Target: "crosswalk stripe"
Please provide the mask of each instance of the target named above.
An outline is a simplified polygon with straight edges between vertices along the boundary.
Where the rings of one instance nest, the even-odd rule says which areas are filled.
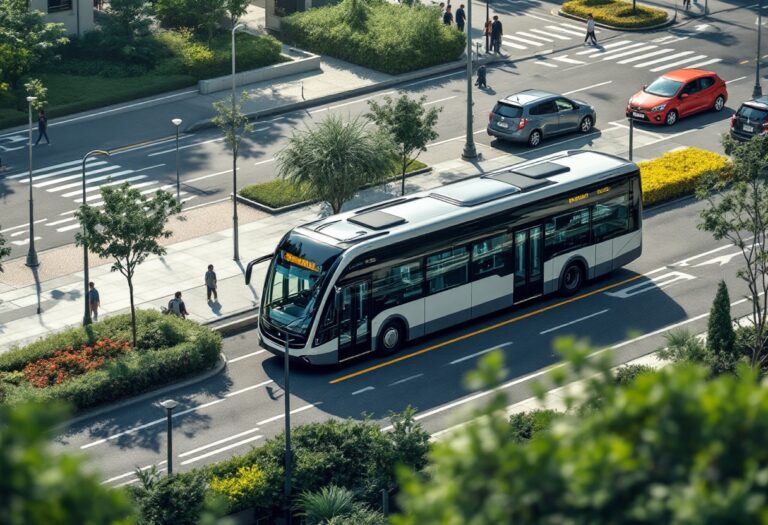
[[[533,41],[528,40],[513,36],[506,36],[502,38],[505,40],[512,40],[535,46],[543,46],[544,44],[539,42]]]
[[[46,226],[55,226],[76,220],[75,216],[68,218],[55,221],[54,222],[46,223]]]
[[[38,173],[44,173],[48,171],[55,170],[59,168],[76,165],[79,166],[82,164],[82,160],[76,160],[74,161],[70,161],[50,166],[36,169],[33,169],[33,176]],[[27,172],[11,175],[6,178],[10,179],[15,179],[29,176],[28,170]],[[96,159],[91,158],[87,160],[89,164],[92,164]],[[102,160],[101,163],[105,163]]]
[[[585,26],[578,26],[573,24],[565,23],[560,23],[559,25],[577,30],[579,30],[582,35],[584,35],[586,31]],[[596,28],[595,32],[597,33],[601,33],[602,31]]]
[[[627,40],[623,41],[614,42],[604,45],[599,46],[602,49],[610,49],[619,46],[632,43],[632,41]],[[595,48],[583,51],[577,53],[578,55],[591,54],[595,53]]]
[[[107,179],[120,177],[123,175],[134,173],[134,170],[125,170],[120,172],[114,173],[110,173],[97,177],[88,177],[85,184],[90,185],[95,182],[100,181]],[[72,188],[78,187],[82,187],[82,181],[78,181],[53,188],[47,189],[48,192],[56,192]]]
[[[544,37],[537,35],[533,35],[529,33],[518,31],[517,30],[516,34],[530,39],[539,40],[546,42],[555,42],[552,39]]]
[[[554,25],[548,25],[547,28],[555,31],[559,31],[570,35],[582,37],[585,35],[585,31],[577,31]]]
[[[686,65],[686,69],[690,69],[699,68],[708,65],[720,62],[723,60],[720,58],[715,58],[713,59],[712,59],[701,62],[687,66]]]
[[[541,60],[537,60],[539,61],[535,61],[534,64],[552,68],[557,68],[558,66],[554,64],[549,63],[549,62]]]
[[[626,46],[618,47],[609,51],[601,51],[599,50],[591,54],[587,54],[585,58],[598,58],[606,56],[610,56],[614,54],[620,53],[627,50],[637,48],[646,44],[641,42],[639,43],[634,43]]]
[[[511,41],[510,41],[509,37],[505,36],[502,37],[502,38],[504,46],[513,48],[523,50],[527,49],[527,47],[515,43]],[[482,43],[483,43],[484,46],[484,40]]]
[[[557,61],[569,64],[585,64],[586,62],[569,58],[566,55],[558,57],[554,57],[553,59]]]
[[[41,175],[35,176],[35,174],[39,172],[35,170],[33,172],[33,183],[39,180],[57,176],[63,174],[75,172],[81,172],[81,166],[76,166]],[[106,161],[96,161],[88,164],[89,167],[108,164]],[[28,178],[18,181],[24,184],[28,183]],[[28,173],[23,176],[28,177]]]
[[[56,231],[60,233],[61,232],[69,231],[75,229],[81,228],[81,225],[79,223],[57,228]]]
[[[618,64],[626,64],[641,60],[650,57],[655,56],[669,52],[674,50],[670,48],[665,48],[667,49],[662,49],[645,54],[627,59],[619,61]]]
[[[607,56],[602,57],[602,60],[612,60],[626,56],[635,54],[650,50],[659,47],[655,45],[646,46],[635,48],[629,51],[619,50],[622,51],[617,54],[611,54]]]
[[[19,241],[12,241],[11,243],[18,246],[21,246],[29,244],[30,240],[31,239],[27,238]],[[37,241],[41,239],[41,237],[34,237],[35,241]]]
[[[671,63],[672,64],[667,64],[654,68],[649,71],[656,72],[670,69],[676,66],[691,62],[697,61],[707,57],[707,55],[697,55],[697,56],[685,58],[685,59]]]
[[[148,186],[157,184],[157,181],[149,181],[130,185],[130,189],[136,189]],[[90,201],[101,198],[101,194],[95,194],[86,196],[86,201]],[[74,199],[74,202],[82,203],[82,198]]]
[[[137,180],[145,179],[148,176],[144,175],[138,175],[136,176],[127,178],[108,182],[104,184],[91,186],[86,187],[86,193],[96,191],[106,186],[110,186],[117,185],[127,182],[131,182]],[[82,194],[82,190],[77,190],[62,194],[61,197],[70,197]]]
[[[44,182],[33,184],[35,188],[41,188],[49,186],[60,183],[67,180],[78,179],[82,179],[82,173],[76,173],[78,174],[70,175],[66,176],[55,179],[49,180]],[[90,175],[94,175],[96,174],[114,170],[121,168],[115,165],[110,165],[99,169],[89,171]]]
[[[546,31],[539,29],[530,29],[528,30],[532,33],[541,34],[548,36],[550,36],[560,40],[569,40],[572,38],[569,36],[564,36],[553,33],[550,31]]]
[[[679,53],[678,53],[657,59],[644,62],[634,65],[635,68],[639,68],[663,62],[668,62],[673,60],[677,58],[693,54],[695,51],[684,51]]]

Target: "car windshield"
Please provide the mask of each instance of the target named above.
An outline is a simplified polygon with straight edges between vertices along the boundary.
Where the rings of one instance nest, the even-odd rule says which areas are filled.
[[[519,106],[499,103],[497,103],[492,112],[506,118],[519,118],[522,114],[523,108]]]
[[[268,321],[277,326],[288,329],[296,334],[307,335],[310,326],[318,305],[325,280],[331,266],[341,252],[339,249],[306,238],[292,232],[286,240],[279,247],[271,266],[265,286],[263,306],[263,314]]]
[[[671,97],[675,95],[682,85],[682,82],[672,80],[664,77],[660,77],[644,89],[645,92],[654,95],[662,97]]]

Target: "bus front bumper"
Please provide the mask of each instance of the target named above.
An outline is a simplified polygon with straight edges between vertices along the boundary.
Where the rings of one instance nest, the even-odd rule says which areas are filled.
[[[289,353],[289,358],[292,364],[300,363],[315,366],[329,365],[338,363],[337,350],[316,354],[307,354],[305,349],[291,349]],[[258,333],[259,341],[259,346],[271,353],[282,358],[285,354],[284,346],[279,346],[265,337],[260,332]]]

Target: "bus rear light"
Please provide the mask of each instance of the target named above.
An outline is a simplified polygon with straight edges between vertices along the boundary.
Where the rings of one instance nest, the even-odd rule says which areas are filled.
[[[527,124],[528,120],[525,118],[520,118],[517,127],[518,130],[523,129]]]

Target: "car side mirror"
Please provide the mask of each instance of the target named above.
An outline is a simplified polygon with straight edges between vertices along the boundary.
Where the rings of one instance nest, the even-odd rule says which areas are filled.
[[[647,86],[645,83],[642,87],[643,91],[644,90],[648,87]]]
[[[682,93],[679,97],[680,99],[684,99],[689,97],[689,94],[687,93]]]

